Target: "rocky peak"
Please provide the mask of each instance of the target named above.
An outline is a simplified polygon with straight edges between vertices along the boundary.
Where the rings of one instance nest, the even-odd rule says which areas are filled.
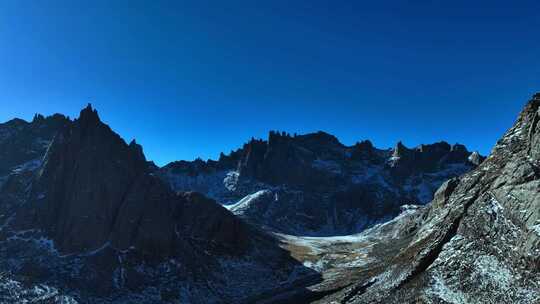
[[[87,107],[86,107],[80,111],[79,119],[78,120],[82,126],[94,125],[99,123],[101,122],[98,114],[97,110],[93,109],[91,103],[88,103]]]
[[[393,150],[392,157],[395,158],[400,158],[408,156],[410,149],[409,149],[400,141],[399,141]]]
[[[133,139],[128,146],[133,155],[137,160],[138,161],[142,161],[146,162],[146,158],[143,152],[143,147],[139,144],[137,143],[135,139]]]
[[[3,158],[5,154],[25,156],[14,161],[21,169],[9,176],[9,183],[0,177],[0,189],[0,261],[9,261],[9,268],[2,262],[2,270],[28,278],[37,284],[53,282],[55,287],[77,295],[77,300],[85,303],[126,302],[198,302],[202,297],[212,302],[250,303],[269,290],[282,290],[285,282],[292,287],[307,272],[278,246],[277,240],[250,226],[210,199],[199,193],[177,193],[159,178],[155,166],[145,160],[142,147],[134,140],[128,144],[100,120],[95,110],[88,106],[75,121],[67,121],[55,130],[39,117],[33,125],[26,124],[23,131],[10,137],[7,144],[0,143],[0,165],[11,165]],[[0,297],[9,302],[28,301],[28,297],[13,294],[13,288],[8,286],[10,297],[6,298],[5,275],[0,273]],[[57,297],[57,289],[50,289],[54,298],[43,297],[42,289],[48,293],[49,286],[39,285],[39,299],[33,298],[29,301],[59,302],[64,300]],[[38,143],[41,148],[31,150],[33,155],[23,155],[23,148],[31,147],[12,143]],[[192,166],[213,168],[217,163],[199,160],[194,161]],[[254,269],[263,276],[250,273]],[[30,166],[23,165],[30,157]],[[152,289],[151,296],[145,292]]]
[[[45,118],[43,115],[39,114],[36,113],[33,118],[32,123],[35,123],[42,122],[46,119]]]
[[[209,230],[185,231],[191,235],[202,234],[210,242],[217,242],[226,247],[231,245],[233,250],[241,250],[240,244],[245,244],[248,236],[239,233],[243,226],[233,216],[212,201],[204,200],[197,196],[179,196],[157,177],[153,175],[145,158],[141,146],[134,140],[128,145],[105,124],[100,121],[96,111],[89,105],[73,123],[65,126],[53,142],[47,152],[42,170],[33,183],[30,201],[14,222],[19,229],[41,229],[53,240],[57,249],[65,253],[79,253],[94,250],[107,244],[123,250],[133,247],[142,253],[152,256],[160,257],[178,254],[177,250],[183,246],[184,238],[181,234],[179,219],[196,218],[198,210],[190,201],[197,201],[200,206],[204,206],[206,216],[212,215],[212,220],[196,227]],[[228,238],[233,234],[236,239]]]
[[[453,152],[457,152],[462,153],[460,152],[466,153],[468,152],[467,148],[464,145],[456,143],[457,144],[452,145],[451,150]]]
[[[426,145],[427,144],[423,144],[413,149],[417,152],[428,154],[434,154],[447,153],[451,151],[453,146],[444,141],[443,141],[435,143]]]
[[[485,157],[481,156],[478,151],[474,151],[468,158],[469,162],[477,166],[482,162]]]
[[[391,169],[392,174],[398,181],[402,179],[420,172],[434,172],[438,170],[442,167],[448,164],[458,164],[474,166],[468,159],[471,153],[463,145],[459,144],[450,145],[446,142],[442,141],[437,143],[425,145],[421,145],[413,149],[409,149],[399,142],[393,150],[390,158],[387,163]]]
[[[400,140],[396,145],[393,150],[390,158],[388,164],[392,169],[393,167],[394,174],[402,175],[406,174],[406,168],[410,163],[412,159],[413,154],[413,150],[408,149]]]
[[[337,138],[333,135],[330,134],[323,131],[317,131],[319,132],[296,136],[296,138],[303,142],[308,143],[312,145],[333,146],[341,146],[341,144]]]
[[[253,139],[243,146],[243,154],[238,165],[238,171],[244,176],[249,177],[253,177],[258,176],[261,172],[261,165],[264,161],[265,156],[267,152],[268,148],[267,142],[260,140]],[[268,143],[272,142],[274,146],[278,145],[277,143],[282,141],[282,136],[278,134],[270,136]]]
[[[375,161],[377,158],[377,156],[375,152],[376,150],[371,141],[367,140],[362,140],[364,141],[358,142],[352,147],[351,155],[351,159],[354,160],[371,160]]]
[[[3,125],[10,128],[20,128],[28,124],[25,120],[17,118],[14,118],[4,123]]]
[[[0,125],[0,178],[8,174],[18,166],[32,162],[39,163],[54,136],[66,125],[71,123],[64,115],[56,114],[47,118],[40,115],[36,115],[31,123],[25,121],[21,119],[14,119]]]
[[[371,141],[369,140],[364,140],[360,142],[357,142],[355,146],[358,150],[367,150],[367,151],[375,149]]]
[[[271,131],[268,140],[252,139],[241,148],[228,155],[221,154],[218,163],[206,162],[204,166],[197,166],[198,161],[173,163],[164,167],[160,176],[177,191],[195,190],[205,193],[224,204],[231,204],[262,190],[277,189],[268,203],[262,203],[268,210],[256,207],[259,203],[250,204],[240,212],[249,219],[264,225],[277,227],[288,233],[294,230],[318,234],[325,226],[326,231],[321,233],[355,233],[371,225],[368,221],[395,214],[403,202],[426,204],[431,200],[436,188],[446,180],[464,173],[475,167],[467,161],[468,154],[458,157],[459,146],[452,151],[449,143],[441,142],[408,149],[400,141],[394,150],[377,150],[370,141],[362,141],[351,147],[344,146],[333,136],[323,132],[291,136],[284,132]],[[388,160],[394,151],[396,158]],[[206,171],[206,167],[216,168]],[[329,210],[336,214],[328,215]]]
[[[268,136],[268,140],[267,143],[269,147],[275,148],[286,145],[292,139],[291,135],[283,131],[284,132],[274,131],[270,131]]]

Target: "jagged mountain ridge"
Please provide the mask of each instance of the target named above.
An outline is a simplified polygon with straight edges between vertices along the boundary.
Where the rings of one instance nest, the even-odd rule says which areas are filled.
[[[497,144],[488,159],[464,176],[452,179],[439,188],[432,203],[425,207],[408,207],[404,214],[390,222],[375,226],[358,236],[338,238],[337,248],[325,255],[340,267],[347,267],[345,272],[325,273],[321,283],[313,284],[318,275],[297,264],[281,264],[286,258],[272,255],[259,256],[258,260],[270,260],[272,264],[264,266],[252,260],[253,255],[241,250],[237,253],[220,245],[207,247],[204,240],[213,238],[212,234],[204,234],[182,249],[184,256],[165,261],[163,257],[175,257],[169,245],[147,246],[136,237],[113,237],[107,246],[96,246],[104,243],[96,235],[84,236],[85,244],[73,243],[74,237],[54,239],[58,227],[84,229],[52,220],[34,222],[32,215],[45,212],[31,208],[5,225],[13,206],[21,199],[30,204],[37,204],[47,196],[43,189],[64,193],[70,193],[50,180],[63,180],[81,166],[68,166],[54,156],[72,154],[58,151],[84,151],[84,155],[93,154],[93,139],[79,146],[70,139],[49,145],[46,157],[40,162],[33,161],[35,154],[29,154],[22,164],[13,165],[1,189],[0,204],[2,216],[0,224],[0,302],[45,299],[53,303],[96,302],[184,302],[221,303],[236,302],[301,303],[323,298],[317,303],[384,303],[393,302],[416,303],[535,303],[540,301],[539,277],[538,192],[540,95],[535,95],[520,115],[515,125]],[[262,144],[248,152],[257,161],[242,160],[232,175],[225,171],[226,186],[245,188],[248,194],[230,208],[242,215],[275,199],[276,194],[293,196],[292,202],[306,191],[326,190],[324,186],[304,184],[306,180],[296,168],[282,177],[278,170],[263,177],[258,173],[267,153]],[[388,176],[403,182],[414,176],[440,172],[441,167],[432,164],[459,164],[463,157],[449,158],[446,145],[423,146],[411,150],[399,144],[392,151],[384,150],[383,167],[393,171]],[[221,211],[216,211],[214,203],[197,194],[175,194],[156,178],[149,178],[153,182],[134,185],[140,192],[164,193],[178,204],[191,206],[180,221],[195,229],[186,232],[227,230],[226,226],[195,227],[204,221],[197,214],[218,214],[209,223],[222,221]],[[139,176],[138,169],[150,176],[164,174],[145,160],[140,146],[120,140],[121,152],[106,148],[107,168],[118,160],[129,176]],[[336,150],[315,144],[315,155],[332,155],[324,159],[316,158],[308,165],[317,167],[321,160],[336,160]],[[131,215],[138,214],[151,220],[153,212],[160,210],[128,208],[126,219],[120,226],[130,228]],[[101,166],[87,166],[87,181],[115,175],[106,170],[100,175]],[[206,162],[198,162],[203,169],[194,169],[190,176],[200,176],[201,171],[212,174],[218,171]],[[256,241],[260,251],[277,250],[273,243],[261,234],[262,242]],[[377,159],[362,151],[360,164],[378,164]],[[338,172],[335,166],[324,166],[325,173],[312,177],[319,181],[326,180],[328,172]],[[204,262],[195,264],[202,269],[195,271],[180,261],[199,260],[202,253]],[[277,156],[268,158],[270,163],[280,164],[287,153],[273,151]],[[61,195],[62,200],[53,199],[44,206],[50,207],[70,201],[69,196]],[[66,120],[67,136],[78,136],[70,120]],[[417,155],[436,150],[435,162]],[[309,279],[292,285],[296,273]],[[281,138],[277,142],[289,148],[295,145]],[[167,219],[158,228],[171,232]],[[287,288],[279,288],[279,280],[291,281]],[[478,155],[467,152],[467,159],[479,160]],[[270,288],[256,289],[261,282],[268,283]],[[464,149],[450,147],[451,156]],[[93,157],[87,158],[83,162],[101,163]],[[339,149],[331,140],[323,139],[324,143]],[[63,229],[61,236],[70,235],[70,229]],[[410,167],[406,165],[425,162],[426,165]],[[193,276],[204,281],[187,282]],[[205,286],[204,279],[209,279],[213,286]],[[159,236],[158,244],[169,244]],[[218,238],[218,244],[228,239],[224,236]],[[327,237],[323,242],[335,246]],[[293,185],[283,189],[282,182]],[[259,235],[255,229],[247,235]],[[150,250],[132,250],[141,246]],[[98,278],[108,280],[97,285]],[[98,186],[91,193],[101,193]],[[76,274],[82,270],[86,279]],[[107,148],[108,139],[100,142]],[[88,295],[88,289],[99,294]],[[75,211],[71,218],[82,215]],[[340,170],[347,167],[338,162]]]
[[[247,224],[213,201],[198,193],[176,193],[152,173],[154,169],[145,159],[141,146],[132,141],[129,145],[100,120],[96,110],[89,106],[81,111],[79,118],[72,121],[65,118],[37,166],[13,170],[0,190],[0,274],[0,301],[19,303],[41,299],[55,303],[73,302],[90,303],[131,302],[150,303],[175,301],[201,303],[228,301],[242,303],[264,296],[268,292],[290,288],[300,280],[317,280],[317,274],[294,261],[277,243],[274,238]],[[34,286],[35,292],[28,291],[24,286]]]
[[[56,133],[68,120],[64,115],[56,114],[45,118],[43,115],[36,115],[30,123],[20,119],[14,119],[0,125],[0,178],[5,180],[6,175],[7,175],[18,166],[25,165],[29,167],[37,165],[40,161],[52,139]]]
[[[178,191],[198,191],[215,199],[243,218],[276,231],[300,235],[330,235],[355,233],[367,228],[377,222],[392,218],[399,212],[399,207],[404,204],[425,204],[431,200],[436,189],[447,179],[463,174],[478,165],[484,159],[477,152],[471,153],[463,145],[441,142],[409,149],[399,142],[394,149],[383,150],[375,148],[370,141],[362,141],[350,147],[341,144],[336,137],[323,132],[292,136],[286,133],[271,131],[267,140],[253,139],[241,148],[226,155],[222,153],[218,161],[180,161],[171,163],[158,170],[159,175]]]
[[[474,170],[460,177],[452,179],[439,188],[431,204],[408,212],[393,221],[375,228],[358,237],[369,249],[365,253],[365,264],[349,286],[341,280],[341,290],[317,302],[324,303],[540,303],[540,113],[540,94],[536,94],[527,104],[515,123],[497,143],[488,157]],[[334,287],[315,287],[324,289]]]

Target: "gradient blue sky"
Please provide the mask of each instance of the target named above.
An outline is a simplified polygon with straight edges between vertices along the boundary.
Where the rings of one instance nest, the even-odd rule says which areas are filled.
[[[89,101],[97,108],[103,120],[128,141],[135,137],[144,147],[147,157],[161,165],[176,159],[212,158],[238,147],[252,136],[265,138],[269,129],[303,133],[322,130],[335,134],[345,145],[370,138],[377,147],[388,148],[400,140],[409,146],[443,140],[462,143],[485,154],[512,123],[527,99],[540,88],[540,7],[531,1],[160,1],[31,1],[0,0],[0,122],[15,117],[31,119],[34,113],[52,114],[58,111],[74,118]]]

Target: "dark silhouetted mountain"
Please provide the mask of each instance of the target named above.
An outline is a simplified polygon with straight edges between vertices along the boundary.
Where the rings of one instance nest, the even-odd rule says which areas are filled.
[[[5,137],[12,142],[21,143],[18,152],[33,149],[31,137],[37,133],[48,146],[27,154],[28,158],[17,160],[23,163],[35,157],[39,160],[32,166],[17,166],[8,176],[0,194],[0,214],[1,270],[13,274],[0,282],[0,295],[9,302],[35,301],[40,298],[55,303],[74,299],[84,303],[131,302],[150,303],[175,301],[212,303],[224,301],[239,302],[261,297],[266,293],[294,286],[297,280],[316,279],[317,274],[297,263],[279,246],[274,238],[248,225],[212,200],[198,193],[176,193],[154,173],[156,168],[146,160],[141,146],[134,141],[128,144],[101,121],[96,110],[89,106],[81,111],[79,118],[71,121],[59,116],[38,119],[30,124],[17,120],[7,124],[19,132]],[[20,284],[23,277],[26,285],[50,286],[48,290],[33,296],[25,289],[4,296],[5,289]],[[60,292],[65,294],[64,299],[56,299]],[[19,141],[17,133],[25,137]]]

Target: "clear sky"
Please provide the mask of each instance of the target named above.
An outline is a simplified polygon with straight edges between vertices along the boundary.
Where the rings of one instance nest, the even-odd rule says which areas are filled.
[[[73,117],[90,101],[104,120],[128,141],[135,137],[144,147],[147,157],[162,165],[172,160],[217,157],[221,151],[227,152],[240,146],[252,136],[265,138],[270,129],[301,133],[323,130],[336,135],[345,145],[369,138],[380,148],[392,147],[399,139],[409,146],[443,140],[462,143],[485,154],[512,123],[527,99],[540,88],[540,7],[533,1],[210,1],[32,1],[0,0],[0,122],[16,117],[30,120],[35,112],[49,114],[60,112]]]

